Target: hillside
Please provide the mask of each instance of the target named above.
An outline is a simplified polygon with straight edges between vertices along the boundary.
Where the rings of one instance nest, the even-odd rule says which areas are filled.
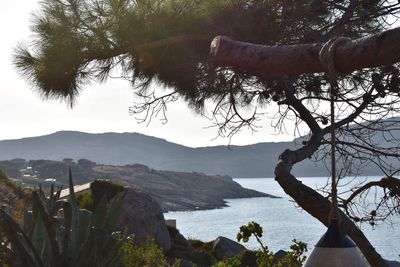
[[[5,172],[0,169],[0,206],[4,207],[7,206],[12,207],[14,215],[17,221],[22,221],[26,209],[31,207],[31,196],[30,192],[24,192],[20,191],[19,184],[16,183],[9,179]]]
[[[36,160],[25,161],[21,159],[7,161],[0,161],[0,168],[9,173],[11,177],[18,182],[30,185],[40,185],[45,186],[54,182],[67,188],[68,169],[70,165],[74,179],[75,184],[82,184],[87,183],[96,178],[109,179],[140,190],[149,194],[158,202],[164,211],[207,209],[219,208],[225,206],[224,199],[233,198],[266,197],[273,197],[273,196],[248,189],[242,187],[228,176],[213,175],[213,176],[195,172],[186,172],[164,171],[152,169],[144,165],[139,164],[119,166],[99,164],[83,159],[77,161],[67,160],[62,161]]]
[[[76,160],[86,158],[99,164],[122,165],[139,163],[161,170],[170,170],[184,172],[200,172],[213,175],[217,174],[235,177],[273,177],[278,155],[288,148],[292,149],[296,147],[295,142],[277,142],[261,143],[243,146],[221,146],[192,148],[169,142],[165,140],[136,133],[113,133],[93,134],[69,131],[63,131],[48,135],[12,140],[0,141],[0,160],[9,160],[14,158],[55,160],[60,161],[67,157]],[[323,163],[317,164],[311,161],[303,161],[295,166],[293,173],[298,176],[324,176],[329,175]],[[369,175],[381,175],[380,170],[371,165],[365,168],[365,173]]]
[[[48,135],[12,140],[0,141],[0,160],[8,160],[17,158],[30,159],[41,159],[61,161],[65,158],[78,159],[85,158],[100,164],[122,165],[140,163],[156,169],[189,172],[202,172],[208,174],[214,174],[229,175],[233,177],[272,177],[274,168],[278,156],[285,148],[293,148],[294,144],[290,142],[276,143],[262,143],[245,146],[224,146],[191,148],[169,142],[165,140],[136,133],[115,133],[91,134],[80,132],[63,131]],[[300,166],[299,170],[302,175],[306,174]],[[314,171],[313,174],[320,175],[319,171]],[[306,165],[305,170],[310,169]]]

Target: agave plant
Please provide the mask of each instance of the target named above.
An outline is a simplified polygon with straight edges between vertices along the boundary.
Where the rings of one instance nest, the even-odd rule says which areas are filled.
[[[33,266],[37,267],[48,266],[66,267],[71,266],[118,266],[120,259],[120,248],[127,238],[126,234],[113,230],[119,216],[123,193],[116,196],[109,205],[104,197],[93,212],[83,209],[79,209],[74,191],[72,175],[69,170],[69,202],[60,198],[61,189],[56,191],[52,185],[48,198],[41,188],[34,190],[32,195],[33,203],[33,210],[25,212],[22,228],[14,219],[11,208],[4,207],[0,209],[0,260],[9,261],[10,266]]]

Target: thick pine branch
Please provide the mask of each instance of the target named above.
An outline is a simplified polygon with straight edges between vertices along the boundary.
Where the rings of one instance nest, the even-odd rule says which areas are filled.
[[[316,73],[325,71],[319,60],[319,53],[324,43],[291,45],[269,46],[236,41],[224,36],[217,36],[213,41],[211,45],[211,53],[216,66],[232,67],[236,70],[257,75],[260,74],[291,75],[306,73]],[[368,68],[392,64],[396,63],[400,61],[400,28],[396,28],[370,36],[354,40],[338,47],[335,54],[335,64],[338,71],[345,73],[358,69]]]

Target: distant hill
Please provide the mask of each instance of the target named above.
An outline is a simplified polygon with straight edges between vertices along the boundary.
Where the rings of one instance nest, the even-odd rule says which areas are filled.
[[[11,140],[0,141],[0,160],[7,160],[16,158],[33,159],[64,160],[64,158],[79,159],[88,159],[99,164],[122,165],[140,163],[156,169],[189,172],[202,172],[208,174],[215,174],[228,175],[234,177],[273,177],[275,164],[279,155],[287,148],[292,149],[296,148],[295,142],[261,143],[243,146],[221,146],[192,148],[169,142],[165,140],[136,133],[114,133],[92,134],[82,132],[66,131],[60,131],[49,135]],[[329,175],[323,163],[317,164],[310,161],[305,161],[295,166],[293,173],[299,176],[324,176]],[[372,167],[365,170],[370,175],[380,175],[379,170]]]
[[[11,176],[14,181],[23,184],[34,186],[40,185],[45,188],[48,188],[50,184],[54,183],[58,186],[63,186],[64,188],[68,186],[68,171],[70,167],[73,175],[75,184],[86,184],[97,178],[113,180],[146,193],[153,197],[160,205],[164,211],[208,209],[220,208],[226,206],[226,201],[223,199],[234,198],[265,197],[274,197],[274,196],[249,189],[243,188],[229,176],[213,175],[206,175],[202,173],[194,172],[186,172],[162,171],[153,169],[141,164],[137,164],[118,166],[100,164],[100,165],[86,159],[81,159],[76,162],[71,160],[58,161],[48,160],[32,160],[28,161],[20,159],[0,161],[0,205],[2,200],[7,199],[7,194],[8,190],[1,184],[1,180],[6,180],[3,170]]]

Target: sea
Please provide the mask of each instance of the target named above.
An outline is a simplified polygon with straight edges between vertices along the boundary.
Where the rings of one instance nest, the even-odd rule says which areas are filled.
[[[237,178],[233,180],[245,187],[281,197],[282,198],[258,198],[226,199],[228,206],[220,209],[177,212],[169,212],[164,214],[165,219],[176,219],[177,227],[186,238],[210,241],[222,235],[235,241],[239,227],[253,221],[261,225],[263,229],[262,241],[270,250],[275,252],[281,249],[288,250],[293,239],[307,243],[309,249],[308,254],[326,231],[326,227],[317,220],[297,206],[290,197],[286,195],[277,182],[272,178]],[[359,226],[375,248],[383,257],[387,259],[400,261],[400,215],[390,221],[376,226],[365,223]],[[319,177],[298,178],[305,184],[315,189],[320,189],[327,185],[327,178]],[[342,180],[339,190],[344,191],[353,184],[359,181],[351,178]],[[249,249],[259,249],[260,247],[253,237],[248,243],[241,243]],[[380,179],[378,177],[366,177],[360,178],[364,181]],[[379,195],[379,192],[371,192],[369,200],[373,201],[375,193]]]

